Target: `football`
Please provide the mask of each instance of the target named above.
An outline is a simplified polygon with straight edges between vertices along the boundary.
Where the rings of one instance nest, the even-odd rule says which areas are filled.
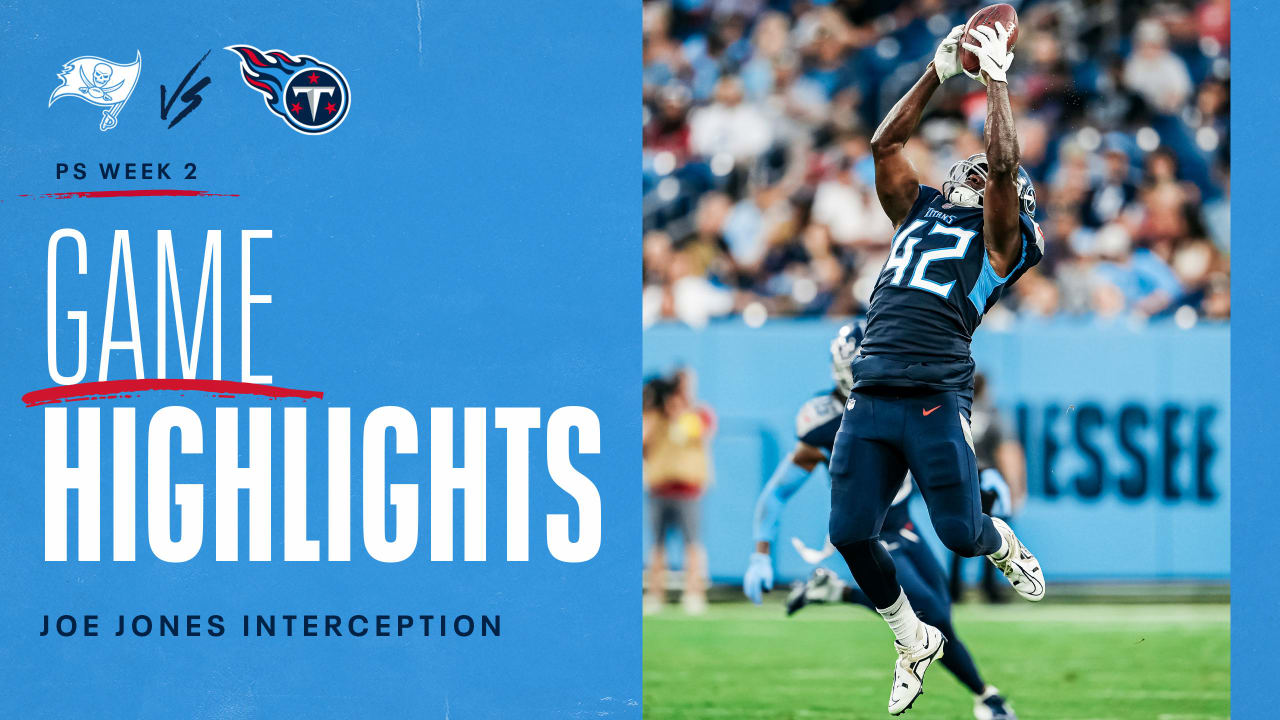
[[[963,47],[964,43],[975,44],[975,39],[968,33],[972,29],[979,26],[991,26],[998,21],[1010,32],[1007,49],[1012,50],[1016,44],[1018,36],[1018,22],[1016,10],[1010,5],[1006,3],[1000,3],[983,8],[974,14],[965,25],[958,54],[961,66],[970,76],[977,76],[979,71],[979,60],[972,52]]]

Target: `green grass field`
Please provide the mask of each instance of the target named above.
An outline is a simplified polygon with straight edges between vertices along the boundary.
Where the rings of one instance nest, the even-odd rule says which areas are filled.
[[[1228,605],[1034,605],[1017,602],[1002,606],[962,605],[955,609],[956,629],[974,656],[986,681],[1001,688],[1023,720],[1091,720],[1141,718],[1145,720],[1206,720],[1230,717]],[[674,605],[644,620],[644,717],[654,720],[748,719],[841,720],[887,717],[886,706],[894,657],[889,630],[870,610],[848,605],[810,607],[787,619],[778,603],[760,606],[714,603],[706,615],[688,618]],[[903,718],[972,719],[972,695],[939,664],[929,670],[923,695]]]

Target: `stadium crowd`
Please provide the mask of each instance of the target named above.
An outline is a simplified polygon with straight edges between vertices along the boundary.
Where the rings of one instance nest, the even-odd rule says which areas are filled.
[[[923,71],[940,39],[984,3],[939,0],[653,0],[643,3],[643,268],[645,326],[674,319],[697,327],[732,313],[755,325],[772,315],[854,314],[865,310],[893,232],[877,201],[868,139],[882,117]],[[986,319],[987,324],[1007,323],[1014,317],[1172,318],[1183,327],[1230,316],[1229,231],[1229,0],[1032,0],[1015,3],[1022,26],[1009,83],[1024,166],[1036,183],[1047,256]],[[976,82],[960,75],[937,92],[908,150],[925,184],[939,188],[951,163],[981,150],[986,91]]]

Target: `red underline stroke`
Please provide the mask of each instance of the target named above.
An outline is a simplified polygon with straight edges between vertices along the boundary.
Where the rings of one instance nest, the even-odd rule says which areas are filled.
[[[229,398],[241,395],[249,395],[277,399],[322,399],[324,392],[280,387],[271,385],[220,380],[180,379],[134,379],[80,383],[34,390],[23,395],[21,400],[29,407],[56,403],[95,400],[108,400],[133,397],[139,393],[154,391],[168,391],[208,393],[220,398]]]
[[[44,199],[103,198],[142,197],[239,197],[239,194],[212,193],[202,190],[165,189],[138,189],[134,190],[108,190],[86,191],[53,192],[33,195],[21,194],[17,197]]]

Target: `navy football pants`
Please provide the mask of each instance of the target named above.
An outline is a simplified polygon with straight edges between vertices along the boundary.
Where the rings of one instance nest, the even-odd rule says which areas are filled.
[[[969,397],[953,391],[911,395],[875,394],[855,390],[846,407],[833,449],[830,465],[831,491],[830,539],[848,563],[854,579],[877,607],[886,608],[896,601],[900,591],[892,559],[877,542],[888,509],[905,473],[910,470],[929,510],[931,521],[940,540],[949,550],[966,557],[989,554],[999,549],[1001,540],[989,517],[982,513],[978,471],[968,427]]]
[[[967,648],[957,636],[951,621],[951,599],[946,575],[928,545],[911,530],[905,529],[898,533],[886,532],[882,538],[895,565],[897,577],[913,608],[923,621],[939,629],[949,643],[940,662],[973,693],[982,694],[985,684]],[[850,587],[845,597],[847,601],[874,609],[874,604],[858,587]]]

